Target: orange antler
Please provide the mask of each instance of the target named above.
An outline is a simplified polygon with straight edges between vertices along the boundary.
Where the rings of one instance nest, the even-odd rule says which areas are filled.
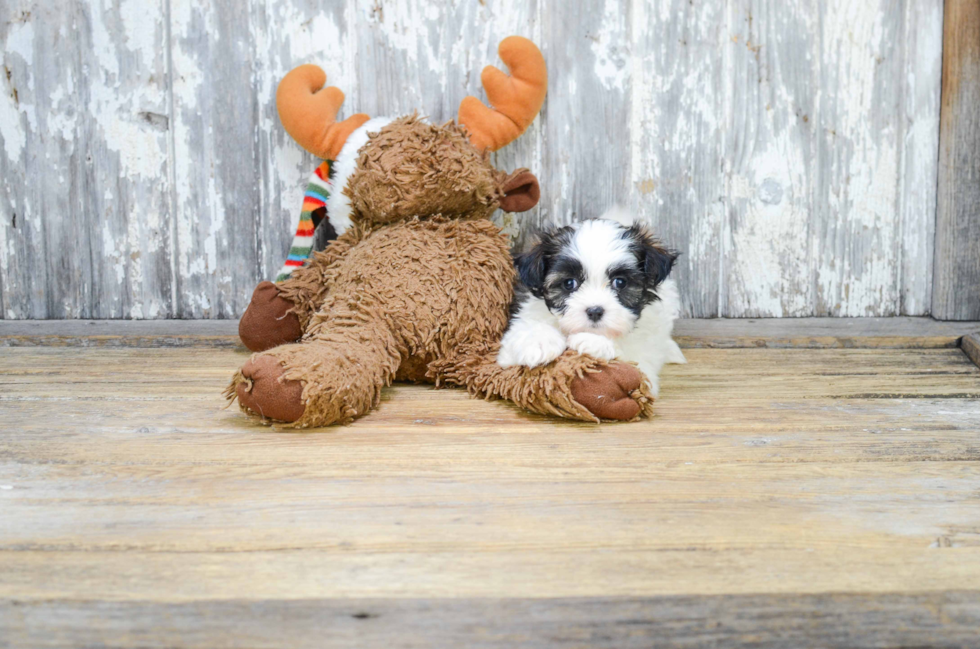
[[[530,40],[515,35],[502,40],[498,48],[498,54],[511,71],[510,77],[492,65],[485,67],[480,76],[490,104],[495,108],[489,108],[473,96],[468,96],[461,102],[457,121],[468,128],[471,143],[479,149],[497,150],[519,137],[530,124],[538,113],[543,103],[547,89],[547,69],[540,51]]]
[[[279,84],[276,99],[279,115],[285,129],[303,148],[323,159],[335,160],[347,139],[352,132],[369,120],[369,116],[365,114],[356,114],[341,122],[336,122],[336,115],[344,100],[344,93],[336,87],[323,88],[327,75],[317,66],[308,64],[299,66],[288,73]]]

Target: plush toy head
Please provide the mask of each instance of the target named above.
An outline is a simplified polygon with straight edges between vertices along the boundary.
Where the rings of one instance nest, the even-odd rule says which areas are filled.
[[[518,137],[532,121],[543,103],[547,85],[547,73],[542,54],[532,42],[520,37],[509,37],[499,45],[500,56],[512,71],[511,77],[491,65],[483,70],[482,80],[493,109],[471,96],[464,99],[459,108],[459,124],[433,125],[413,115],[396,119],[374,118],[359,114],[337,123],[336,116],[344,95],[337,87],[321,88],[327,78],[319,67],[307,65],[294,69],[280,83],[276,102],[285,129],[307,150],[331,162],[322,192],[327,218],[339,234],[353,223],[383,223],[438,215],[455,218],[487,218],[499,207],[511,212],[526,211],[537,203],[540,193],[536,177],[525,168],[509,174],[494,169],[488,155]]]
[[[345,190],[351,201],[352,211],[351,218],[355,221],[391,222],[408,218],[438,215],[461,218],[487,218],[499,205],[508,211],[524,211],[534,206],[539,196],[536,178],[525,169],[509,175],[498,171],[490,164],[487,154],[479,152],[469,141],[463,128],[451,122],[441,126],[432,125],[413,116],[397,119],[380,131],[363,151]]]

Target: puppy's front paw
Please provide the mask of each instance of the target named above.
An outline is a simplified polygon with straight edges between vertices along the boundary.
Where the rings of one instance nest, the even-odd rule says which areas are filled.
[[[559,357],[564,351],[566,347],[565,337],[557,330],[551,327],[542,326],[522,331],[510,331],[503,339],[497,361],[501,367],[519,366],[534,367],[547,364]]]
[[[591,333],[585,332],[581,332],[570,335],[567,340],[568,348],[572,349],[583,355],[588,355],[601,360],[612,360],[617,354],[614,343],[606,337]]]

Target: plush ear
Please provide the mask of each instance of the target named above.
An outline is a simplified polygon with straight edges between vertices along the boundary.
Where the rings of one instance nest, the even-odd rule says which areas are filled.
[[[521,169],[511,174],[502,184],[500,189],[503,195],[500,201],[500,208],[511,213],[528,211],[536,205],[540,198],[540,188],[536,176],[526,169]]]
[[[543,243],[538,243],[529,251],[515,256],[515,266],[521,283],[536,297],[543,297],[544,282],[547,270],[545,249]]]

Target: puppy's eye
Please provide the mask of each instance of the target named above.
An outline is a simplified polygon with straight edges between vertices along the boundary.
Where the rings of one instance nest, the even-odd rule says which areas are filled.
[[[611,283],[612,287],[616,290],[621,290],[626,286],[627,282],[626,278],[620,277],[613,278]]]
[[[569,278],[563,281],[563,288],[567,291],[574,291],[578,286],[578,281],[573,278]]]

